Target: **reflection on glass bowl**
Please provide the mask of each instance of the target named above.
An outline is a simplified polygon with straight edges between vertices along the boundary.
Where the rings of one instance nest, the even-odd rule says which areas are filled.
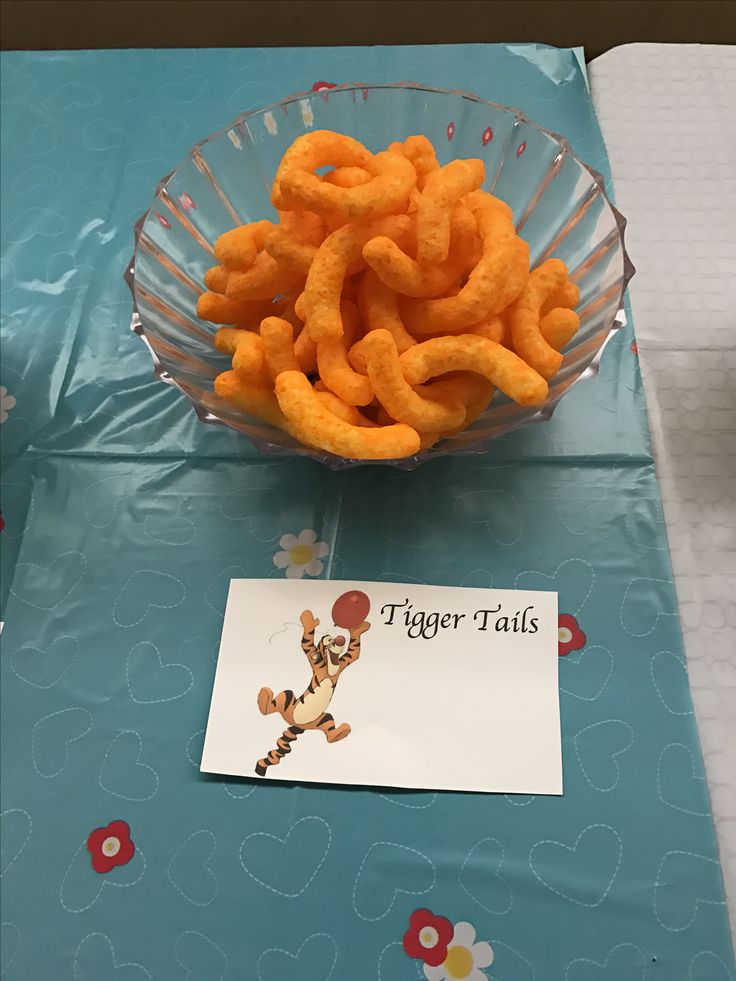
[[[595,375],[607,340],[623,322],[623,293],[634,271],[624,246],[625,220],[606,196],[603,178],[578,158],[564,138],[541,128],[518,111],[469,94],[406,83],[386,85],[342,85],[328,91],[296,94],[270,107],[242,115],[227,128],[197,144],[179,167],[161,179],[149,209],[135,225],[135,252],[124,276],[133,294],[133,327],[149,348],[158,377],[187,395],[201,421],[229,426],[245,434],[263,452],[311,457],[335,469],[362,463],[308,449],[277,428],[244,413],[213,394],[214,377],[230,367],[228,359],[212,347],[215,326],[199,320],[194,309],[204,286],[204,272],[214,263],[213,244],[221,233],[237,225],[276,215],[270,203],[270,187],[279,159],[296,137],[311,129],[326,128],[354,136],[374,151],[419,132],[433,141],[441,164],[456,158],[481,157],[486,167],[486,189],[506,201],[513,210],[517,231],[529,244],[532,268],[552,255],[564,261],[580,291],[580,329],[564,351],[563,366],[550,383],[548,400],[542,406],[520,407],[498,392],[485,413],[467,430],[447,438],[415,457],[389,462],[407,469],[442,455],[482,451],[491,441],[527,423],[548,420],[562,396],[575,382]]]

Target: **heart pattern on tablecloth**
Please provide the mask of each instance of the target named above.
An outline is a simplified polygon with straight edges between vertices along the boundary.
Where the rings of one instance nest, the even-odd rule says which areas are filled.
[[[120,627],[134,627],[141,623],[152,611],[172,609],[183,603],[186,596],[186,589],[182,581],[176,577],[159,571],[146,569],[137,571],[124,584],[115,601],[112,612],[113,621]]]
[[[31,735],[31,754],[33,766],[38,775],[48,779],[58,776],[65,768],[69,760],[71,751],[76,749],[75,744],[86,736],[93,727],[93,717],[87,708],[79,707],[71,707],[48,714],[40,719],[34,724]]]
[[[485,529],[492,541],[499,545],[506,546],[514,545],[520,540],[523,529],[522,519],[518,504],[513,495],[501,490],[482,490],[467,492],[458,496],[455,501],[455,512],[460,519],[468,523],[480,525]]]
[[[580,767],[587,782],[597,791],[609,792],[615,789],[621,777],[621,767],[620,758],[634,744],[635,736],[631,726],[621,720],[610,719],[592,724],[577,732],[573,740],[574,749]]]
[[[229,959],[221,947],[204,934],[196,930],[187,930],[178,937],[174,946],[174,955],[177,962],[186,972],[180,981],[222,981],[227,971]]]
[[[130,650],[126,663],[126,675],[129,692],[133,701],[142,704],[152,704],[173,701],[182,697],[190,691],[194,683],[194,676],[189,668],[180,663],[164,662],[157,646],[149,641],[141,641]]]
[[[357,872],[353,888],[353,908],[361,920],[371,922],[383,919],[389,914],[399,895],[420,896],[430,891],[436,882],[436,869],[429,857],[415,848],[394,842],[378,841],[371,845],[363,857]]]
[[[659,651],[653,657],[650,664],[651,677],[658,696],[662,704],[671,715],[692,715],[692,701],[687,681],[687,671],[683,658],[669,651]]]
[[[218,880],[210,864],[216,848],[216,839],[213,833],[205,828],[192,833],[178,846],[167,867],[166,874],[174,888],[192,905],[203,907],[208,906],[215,900],[218,890]]]
[[[152,974],[142,965],[135,962],[122,962],[118,957],[111,940],[106,934],[95,932],[87,935],[79,944],[74,954],[73,971],[74,981],[146,981],[152,981]]]
[[[545,886],[560,897],[583,907],[594,908],[601,905],[610,891],[620,867],[623,851],[622,841],[617,831],[608,825],[594,824],[583,829],[572,844],[549,840],[541,841],[534,845],[530,853],[529,860],[532,873]]]
[[[568,653],[561,661],[559,668],[559,688],[565,694],[584,701],[595,701],[600,697],[610,680],[614,670],[614,657],[608,649],[600,645],[586,645],[582,650]]]
[[[68,636],[58,636],[44,650],[31,646],[19,648],[10,656],[11,667],[15,674],[28,684],[41,689],[48,689],[57,684],[74,663],[79,655],[79,644],[75,637]]]
[[[512,909],[513,897],[510,887],[502,875],[505,853],[501,842],[489,836],[477,842],[466,855],[460,870],[460,883],[465,892],[486,911],[495,915],[504,915]]]
[[[99,784],[101,788],[116,797],[133,802],[150,800],[157,792],[159,785],[159,776],[154,768],[142,761],[144,753],[143,740],[137,731],[124,731],[115,736],[106,751],[99,773]]]
[[[132,858],[127,864],[113,868],[110,872],[103,875],[96,873],[92,868],[88,849],[85,840],[78,847],[62,876],[58,892],[60,905],[65,912],[78,914],[86,911],[96,904],[102,895],[112,889],[136,887],[144,877],[147,863],[143,852],[138,844]]]
[[[20,948],[22,939],[21,932],[15,924],[8,921],[0,923],[0,975],[5,975],[16,957]]]
[[[32,826],[32,819],[28,812],[20,808],[8,808],[0,813],[0,827],[2,831],[0,838],[0,878],[4,877],[18,859],[25,848],[31,836]]]
[[[87,568],[87,561],[84,555],[76,550],[70,550],[56,556],[51,562],[44,566],[25,562],[17,564],[15,577],[11,586],[11,594],[34,609],[48,612],[59,606],[69,597],[85,576]]]
[[[327,934],[317,933],[307,938],[294,953],[281,949],[270,949],[263,952],[256,963],[256,973],[259,981],[301,981],[308,978],[312,981],[329,981],[333,976],[338,958],[338,951],[334,938]]]
[[[255,832],[245,837],[240,848],[240,863],[249,877],[272,892],[287,898],[295,898],[305,892],[319,872],[329,852],[332,836],[330,828],[325,820],[317,816],[305,816],[296,821],[282,838],[270,832]]]
[[[629,943],[619,943],[611,950],[602,962],[585,958],[577,958],[569,963],[565,970],[564,981],[623,981],[646,981],[646,960],[643,952],[637,945]]]
[[[699,854],[678,850],[670,850],[663,856],[655,879],[653,900],[655,917],[665,930],[675,932],[687,930],[696,920],[699,910],[710,905],[724,906],[721,872],[718,860]],[[673,887],[673,883],[688,882],[688,890]]]

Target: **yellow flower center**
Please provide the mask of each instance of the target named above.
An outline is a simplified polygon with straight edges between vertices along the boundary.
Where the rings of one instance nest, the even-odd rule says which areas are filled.
[[[569,643],[572,638],[572,633],[570,629],[566,627],[561,627],[558,632],[559,640],[563,643]]]
[[[111,836],[104,840],[102,847],[103,853],[111,857],[115,856],[120,851],[121,845],[120,841],[117,837]]]
[[[292,563],[298,565],[305,565],[312,560],[312,550],[310,546],[305,544],[299,544],[289,549],[289,557]]]
[[[456,979],[463,979],[469,976],[473,968],[473,959],[471,951],[466,946],[453,946],[449,948],[447,958],[442,966],[449,978]]]
[[[425,948],[429,948],[435,946],[439,940],[437,931],[431,927],[427,927],[420,933],[420,942]]]

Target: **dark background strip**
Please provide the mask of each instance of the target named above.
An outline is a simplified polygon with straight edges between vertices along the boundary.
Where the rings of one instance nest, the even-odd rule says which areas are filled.
[[[47,50],[146,47],[227,47],[392,44],[428,44],[466,42],[536,42],[568,47],[583,44],[588,60],[615,46],[636,41],[665,42],[736,43],[736,2],[732,0],[0,0],[0,39],[3,50],[36,49]]]

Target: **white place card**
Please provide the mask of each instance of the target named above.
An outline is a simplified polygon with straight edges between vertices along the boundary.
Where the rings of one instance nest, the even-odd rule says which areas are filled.
[[[558,684],[557,593],[371,582],[265,580],[231,580],[201,767],[204,772],[275,779],[413,788],[557,795],[563,793]]]

